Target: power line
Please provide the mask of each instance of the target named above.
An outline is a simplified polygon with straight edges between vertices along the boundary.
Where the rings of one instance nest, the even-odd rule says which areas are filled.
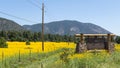
[[[13,17],[18,19],[23,20],[27,22],[35,23],[39,23],[37,22],[36,22],[29,20],[23,18],[13,15],[0,11],[0,13],[5,15]]]
[[[27,2],[31,4],[40,9],[42,8],[37,4],[34,2],[30,0],[26,0]]]
[[[38,0],[34,0],[35,3],[36,1],[36,4],[40,4]]]

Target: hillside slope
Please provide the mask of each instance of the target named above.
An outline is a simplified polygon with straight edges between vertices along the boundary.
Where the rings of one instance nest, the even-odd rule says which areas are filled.
[[[87,33],[93,34],[98,33],[96,34],[100,34],[104,33],[102,34],[110,33],[112,33],[103,28],[97,25],[90,23],[84,23],[76,21],[68,20],[64,20],[62,21],[56,21],[48,23],[43,24],[45,25],[44,30],[45,28],[45,33],[58,34],[62,35],[67,34],[74,35],[72,34],[80,33],[84,33],[89,34]],[[23,27],[29,30],[36,32],[40,32],[41,30],[41,24],[36,24],[32,25],[24,25]]]
[[[12,30],[18,31],[21,30],[19,31],[24,30],[26,29],[24,28],[20,25],[15,22],[14,21],[3,18],[0,18],[0,32],[2,30],[7,31]]]

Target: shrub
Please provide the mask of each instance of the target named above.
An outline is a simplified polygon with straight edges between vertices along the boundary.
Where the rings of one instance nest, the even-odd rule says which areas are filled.
[[[30,42],[28,41],[26,41],[26,45],[30,45]]]
[[[8,43],[7,45],[5,38],[1,37],[0,40],[0,48],[7,48],[8,47]]]
[[[115,41],[116,43],[120,44],[120,36],[117,36],[115,39]]]

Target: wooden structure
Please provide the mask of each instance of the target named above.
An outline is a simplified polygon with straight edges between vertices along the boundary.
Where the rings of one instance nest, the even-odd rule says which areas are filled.
[[[77,42],[76,49],[76,53],[81,53],[87,51],[85,50],[90,50],[101,49],[105,49],[109,51],[109,53],[113,52],[114,50],[114,42],[112,41],[115,35],[113,34],[76,34],[75,36],[80,38],[80,42],[78,44]]]

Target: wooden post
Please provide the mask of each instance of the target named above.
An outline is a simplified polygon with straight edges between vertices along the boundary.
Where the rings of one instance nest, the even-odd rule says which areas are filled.
[[[19,49],[18,61],[21,62],[21,53]]]
[[[37,50],[38,56],[39,58],[39,49]]]
[[[31,50],[30,48],[29,55],[29,60],[32,61],[31,58]]]
[[[109,33],[107,37],[108,49],[109,53],[111,53],[111,35]]]
[[[84,34],[81,34],[80,37],[80,43],[77,43],[76,48],[76,53],[81,53],[86,51],[86,46],[84,42]]]
[[[42,3],[42,51],[44,51],[44,3]]]
[[[81,44],[85,43],[84,42],[84,34],[81,34],[80,39]]]
[[[41,68],[44,68],[43,63],[41,63]]]
[[[2,67],[4,67],[4,51],[2,51]]]

